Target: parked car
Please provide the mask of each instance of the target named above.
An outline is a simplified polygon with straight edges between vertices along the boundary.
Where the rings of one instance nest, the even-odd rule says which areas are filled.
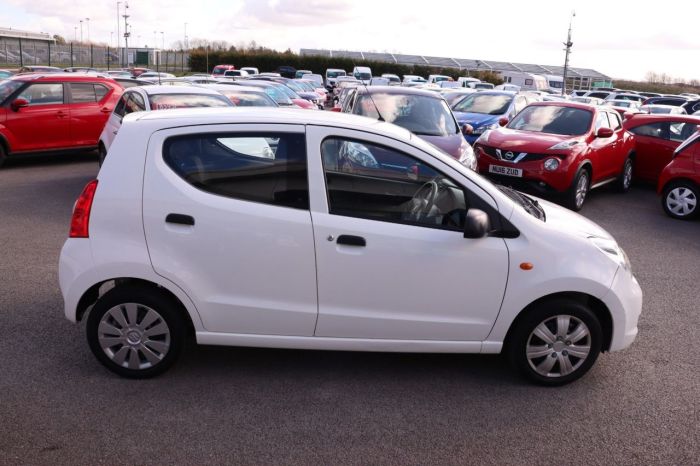
[[[681,106],[687,103],[688,99],[684,97],[678,96],[662,96],[658,97],[650,97],[643,101],[642,105],[664,105]]]
[[[147,81],[151,83],[158,83],[164,79],[169,79],[176,78],[174,74],[162,72],[144,72],[139,75],[136,79],[144,81]]]
[[[311,73],[313,74],[308,74],[304,75],[303,80],[314,81],[316,84],[315,88],[323,88],[325,89],[323,76],[319,74],[315,74]]]
[[[495,85],[491,83],[485,82],[480,82],[478,83],[469,83],[469,87],[476,90],[493,90],[495,89]]]
[[[40,152],[61,152],[81,150],[93,150],[97,148],[99,135],[123,90],[121,86],[111,79],[90,75],[71,73],[20,74],[0,83],[0,165],[9,156]]]
[[[682,104],[680,108],[683,108],[687,114],[693,114],[699,111],[700,111],[700,99],[698,100],[690,100],[687,102]]]
[[[39,73],[45,74],[50,73],[63,73],[63,70],[61,68],[50,66],[24,66],[19,69],[18,74]]]
[[[390,86],[375,86],[370,88],[359,87],[351,99],[346,99],[341,111],[357,115],[365,116],[398,125],[410,131],[419,137],[436,146],[467,167],[476,170],[476,159],[470,145],[464,140],[462,128],[458,125],[456,120],[445,100],[438,94],[423,90]]]
[[[456,102],[451,107],[460,126],[469,125],[473,128],[473,132],[464,137],[472,145],[482,133],[490,129],[498,128],[500,118],[511,119],[519,112],[529,104],[538,100],[535,96],[503,91],[484,91],[466,95],[463,99]]]
[[[682,107],[667,105],[651,104],[653,105],[643,105],[639,107],[639,111],[643,113],[654,114],[687,114],[686,110]]]
[[[604,100],[604,105],[612,108],[616,110],[620,115],[623,119],[627,117],[632,114],[641,112],[639,109],[639,103],[635,101],[629,100]]]
[[[471,84],[474,84],[482,82],[481,80],[476,78],[470,77],[458,77],[458,78],[457,82],[461,84],[459,85],[466,88],[471,88]]]
[[[360,66],[355,66],[353,70],[352,76],[356,79],[363,83],[367,86],[372,78],[372,73],[370,67]]]
[[[634,137],[623,128],[619,115],[612,109],[568,102],[541,102],[531,104],[521,111],[504,127],[483,133],[474,146],[479,162],[479,172],[501,183],[555,197],[561,197],[566,206],[577,211],[581,209],[590,189],[613,182],[621,192],[626,192],[631,185],[635,155]]]
[[[700,198],[700,143],[700,129],[696,128],[696,132],[675,149],[671,162],[666,165],[661,173],[657,186],[657,191],[662,197],[662,206],[667,215],[673,218],[687,220],[697,218],[700,211],[698,203]]]
[[[386,78],[380,77],[374,77],[370,80],[368,85],[373,86],[388,86],[390,81]]]
[[[288,78],[292,79],[296,77],[296,71],[297,71],[294,67],[290,66],[279,66],[276,71],[282,77]]]
[[[635,136],[635,153],[634,178],[656,184],[663,169],[672,160],[674,152],[680,144],[694,134],[698,125],[700,125],[700,118],[694,116],[680,115],[638,114],[623,123],[624,128]]]
[[[326,82],[325,83],[327,88],[330,90],[336,85],[336,79],[341,76],[346,76],[347,74],[345,70],[339,69],[334,69],[330,68],[326,70],[325,77]]]
[[[412,87],[422,85],[427,83],[426,79],[420,76],[416,75],[404,75],[403,77],[402,86],[408,87]]]
[[[442,89],[457,89],[461,88],[460,84],[455,81],[451,81],[443,80],[437,83],[437,85]]]
[[[188,87],[151,85],[147,86],[129,88],[124,92],[109,117],[99,137],[98,150],[100,167],[108,155],[111,146],[121,127],[124,117],[132,113],[188,108],[207,107],[230,107],[234,104],[226,97],[217,91],[193,86]]]
[[[497,187],[401,128],[350,115],[267,109],[202,109],[127,116],[97,179],[89,182],[75,204],[69,236],[61,251],[58,274],[66,318],[71,322],[86,321],[87,343],[97,360],[113,373],[132,378],[152,377],[167,370],[177,359],[188,337],[201,344],[314,349],[318,350],[505,353],[520,372],[539,385],[561,385],[582,377],[593,365],[601,352],[623,350],[635,340],[643,295],[624,252],[605,230],[587,219],[555,205]]]
[[[340,80],[339,77],[336,85],[333,90],[333,102],[336,103],[339,101],[339,96],[343,93],[344,89],[349,88],[353,88],[357,87],[361,85],[360,81],[357,80],[352,77],[348,77],[352,79],[346,79]]]
[[[241,67],[242,72],[243,71],[245,71],[250,75],[258,75],[259,73],[259,71],[257,67]]]
[[[389,85],[394,85],[398,86],[401,85],[401,80],[399,76],[395,74],[387,73],[385,73],[380,76],[389,80]]]
[[[294,79],[299,79],[303,77],[308,74],[312,74],[314,73],[310,70],[297,70],[295,74]]]
[[[241,78],[248,77],[249,75],[247,71],[243,70],[225,70],[223,76],[221,77],[228,78]]]
[[[572,99],[574,97],[582,97],[589,91],[585,90],[573,90],[570,95],[571,95]]]
[[[241,86],[234,86],[223,84],[202,84],[201,87],[219,92],[229,99],[237,107],[280,107],[277,103],[260,88]]]
[[[270,81],[259,80],[255,79],[249,79],[243,81],[231,82],[230,84],[255,87],[260,88],[266,93],[281,107],[299,107],[308,109],[315,108],[313,104],[306,100],[301,98],[297,94],[287,87],[281,84]]]
[[[219,79],[213,78],[209,75],[193,74],[195,75],[189,75],[178,78],[193,84],[214,84],[218,82]]]
[[[236,69],[234,65],[228,64],[219,64],[221,65],[216,65],[212,70],[211,76],[214,78],[219,78],[224,76],[225,72],[230,70],[234,70]]]

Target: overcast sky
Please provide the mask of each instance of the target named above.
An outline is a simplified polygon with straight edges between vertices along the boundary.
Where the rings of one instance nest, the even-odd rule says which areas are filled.
[[[190,39],[225,40],[234,44],[254,40],[259,44],[277,49],[324,48],[402,53],[554,65],[563,65],[563,49],[570,14],[574,8],[572,66],[594,69],[616,78],[643,79],[648,71],[664,72],[675,77],[700,79],[700,35],[696,31],[700,1],[678,2],[667,8],[661,3],[614,0],[561,0],[554,2],[507,0],[463,2],[444,1],[438,2],[394,0],[135,0],[128,3],[133,36],[130,42],[152,46],[155,29],[159,47],[163,30],[166,45],[184,38],[185,21]],[[72,39],[80,19],[90,17],[90,36],[93,41],[110,42],[110,32],[116,32],[117,2],[109,0],[2,0],[0,26],[56,34]],[[87,21],[82,32],[87,40]]]

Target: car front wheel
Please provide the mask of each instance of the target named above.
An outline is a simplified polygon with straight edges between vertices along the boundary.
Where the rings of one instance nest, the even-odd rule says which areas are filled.
[[[516,325],[507,344],[510,360],[518,370],[531,380],[539,384],[553,386],[567,384],[580,378],[593,366],[600,352],[602,344],[602,331],[600,323],[596,316],[583,304],[566,300],[554,300],[545,303],[528,312]]]
[[[566,194],[565,205],[570,209],[574,211],[580,211],[585,201],[588,194],[590,183],[590,172],[584,168],[579,170],[569,190]]]
[[[110,370],[122,376],[130,378],[148,378],[164,372],[175,362],[181,350],[184,339],[184,325],[177,309],[179,304],[163,293],[154,288],[121,286],[107,292],[96,303],[90,313],[87,322],[87,335],[88,343],[93,353],[102,364]]]
[[[679,181],[669,184],[664,190],[662,200],[662,205],[666,214],[673,218],[686,220],[694,218],[698,216],[698,200],[700,196],[700,189],[692,183],[687,181]]]

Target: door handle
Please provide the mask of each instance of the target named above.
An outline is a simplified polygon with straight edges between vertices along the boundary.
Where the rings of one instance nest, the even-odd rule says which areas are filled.
[[[193,216],[175,213],[171,213],[166,216],[165,222],[168,223],[178,224],[191,226],[195,226],[195,220]]]
[[[112,111],[109,108],[105,107],[100,110],[103,113],[109,113]]]
[[[58,111],[57,114],[57,115],[59,118],[63,118],[67,115],[66,113],[62,111]]]
[[[337,239],[337,244],[342,245],[364,247],[366,246],[366,242],[365,238],[359,236],[349,235],[340,235]]]

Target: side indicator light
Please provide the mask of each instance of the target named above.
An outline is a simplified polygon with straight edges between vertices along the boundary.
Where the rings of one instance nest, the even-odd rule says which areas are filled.
[[[520,268],[523,270],[528,271],[533,269],[534,267],[534,265],[532,263],[528,262],[524,262],[520,264]]]

